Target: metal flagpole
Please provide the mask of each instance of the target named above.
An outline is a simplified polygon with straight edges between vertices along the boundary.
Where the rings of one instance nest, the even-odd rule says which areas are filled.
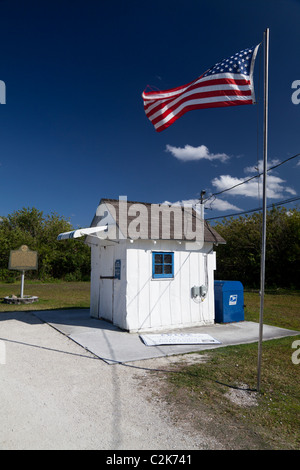
[[[259,330],[258,353],[257,382],[257,391],[260,392],[261,376],[261,362],[262,350],[263,328],[263,319],[264,297],[265,275],[266,240],[266,225],[267,203],[267,198],[266,194],[267,186],[267,154],[268,146],[267,148],[268,132],[268,77],[269,55],[269,28],[267,28],[264,33],[264,133],[263,156],[263,212],[262,235],[261,262],[260,289],[260,307]]]

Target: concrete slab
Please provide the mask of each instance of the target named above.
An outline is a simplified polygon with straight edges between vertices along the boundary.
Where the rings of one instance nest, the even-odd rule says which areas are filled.
[[[162,333],[197,333],[210,335],[222,343],[217,345],[199,345],[191,344],[183,345],[145,346],[138,333],[129,333],[103,320],[91,318],[88,309],[71,309],[69,310],[35,311],[32,313],[101,359],[109,364],[129,362],[165,356],[176,355],[222,347],[230,345],[257,342],[259,335],[259,327],[258,323],[245,321],[236,323],[217,324],[213,325],[164,331]],[[263,340],[267,340],[290,336],[299,335],[300,331],[292,330],[264,325],[263,332]]]

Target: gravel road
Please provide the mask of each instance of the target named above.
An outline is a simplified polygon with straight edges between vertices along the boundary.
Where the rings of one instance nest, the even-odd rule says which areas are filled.
[[[159,400],[152,400],[150,391],[153,379],[148,369],[154,368],[167,363],[167,358],[135,362],[128,365],[109,365],[97,358],[80,346],[29,312],[12,313],[0,313],[0,343],[5,350],[5,360],[0,361],[0,450],[73,450],[177,450],[221,449],[222,445],[206,435],[197,434],[188,427],[173,423]]]

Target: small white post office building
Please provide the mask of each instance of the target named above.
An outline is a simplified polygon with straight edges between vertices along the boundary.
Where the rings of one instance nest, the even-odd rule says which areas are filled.
[[[86,243],[91,246],[91,286],[90,309],[91,316],[104,319],[127,331],[137,332],[187,327],[213,324],[215,320],[214,301],[214,271],[216,267],[216,254],[213,249],[213,245],[226,242],[194,209],[188,210],[179,206],[175,210],[174,206],[130,202],[125,198],[119,200],[109,199],[101,199],[90,228],[81,233],[87,235]],[[190,233],[187,237],[187,214],[190,218]],[[202,230],[201,236],[196,236],[196,229]],[[197,222],[200,218],[203,222],[197,228]]]

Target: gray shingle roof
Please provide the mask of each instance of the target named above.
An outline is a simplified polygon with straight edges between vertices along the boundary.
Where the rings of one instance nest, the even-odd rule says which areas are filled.
[[[132,201],[126,201],[127,207],[127,222],[126,233],[128,233],[128,229],[132,223],[138,226],[137,231],[141,231],[141,238],[150,239],[172,239],[189,240],[184,235],[183,230],[180,229],[181,236],[178,238],[178,225],[175,225],[175,218],[174,213],[171,209],[176,210],[176,214],[179,218],[183,229],[183,217],[189,215],[192,222],[191,230],[196,231],[196,219],[200,220],[200,216],[194,209],[178,206],[163,205]],[[207,221],[204,221],[204,241],[219,244],[223,244],[227,242],[211,227]],[[119,218],[119,205],[120,201],[115,199],[101,199],[100,204],[105,204],[112,209],[111,214],[119,227],[122,222]],[[171,217],[164,220],[170,221],[169,226],[169,237],[163,237],[162,222],[163,216],[161,215],[162,211],[165,217]],[[97,226],[103,217],[95,215],[93,220],[91,226]]]

